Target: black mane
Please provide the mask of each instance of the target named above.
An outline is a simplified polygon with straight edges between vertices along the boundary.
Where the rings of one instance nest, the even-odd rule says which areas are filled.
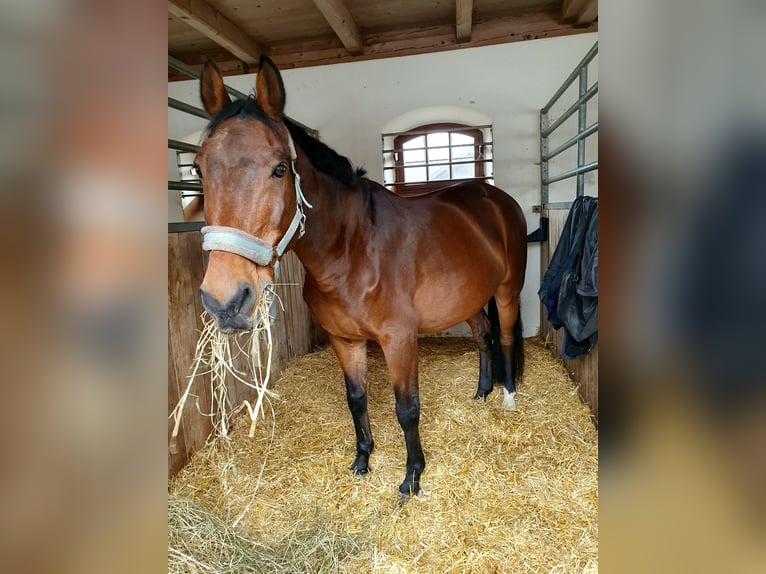
[[[296,145],[301,148],[315,168],[344,184],[353,188],[365,174],[365,170],[361,168],[354,169],[349,159],[339,154],[323,143],[311,136],[301,127],[285,117],[284,122]],[[205,138],[209,135],[226,120],[232,118],[256,118],[275,130],[275,123],[267,115],[258,104],[255,98],[251,96],[246,99],[238,99],[228,104],[212,118],[206,129]]]
[[[354,169],[350,160],[346,157],[339,154],[328,146],[313,137],[302,128],[285,117],[284,122],[296,145],[302,149],[316,169],[351,187],[355,186],[360,178],[364,176],[366,172],[363,168]]]

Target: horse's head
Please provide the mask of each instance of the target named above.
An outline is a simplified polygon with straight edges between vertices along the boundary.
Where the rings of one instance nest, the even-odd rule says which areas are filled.
[[[205,216],[208,227],[203,228],[203,248],[211,252],[201,289],[203,306],[216,320],[218,328],[225,333],[252,329],[255,305],[263,291],[273,283],[276,263],[302,226],[302,198],[294,170],[295,149],[283,119],[285,92],[280,73],[271,60],[262,57],[256,81],[257,99],[230,101],[218,68],[210,61],[204,66],[201,77],[201,97],[205,108],[212,118],[207,135],[196,158],[196,169],[203,182]]]

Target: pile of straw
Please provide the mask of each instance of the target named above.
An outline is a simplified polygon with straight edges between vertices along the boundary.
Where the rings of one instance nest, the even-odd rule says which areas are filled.
[[[518,411],[503,411],[500,387],[484,402],[471,401],[478,377],[478,354],[475,342],[461,339],[422,339],[420,345],[421,435],[427,463],[421,482],[422,494],[401,506],[397,488],[403,478],[406,454],[382,354],[376,346],[369,347],[369,408],[375,449],[370,460],[371,474],[357,478],[347,469],[354,456],[354,434],[341,371],[329,348],[294,360],[275,385],[281,397],[273,401],[273,421],[257,427],[254,438],[247,438],[249,421],[237,422],[229,438],[219,438],[201,452],[171,481],[169,505],[169,555],[171,572],[584,572],[597,571],[597,434],[588,411],[560,365],[537,339],[527,340],[525,379],[517,394]],[[186,506],[204,514],[204,519],[184,519]]]

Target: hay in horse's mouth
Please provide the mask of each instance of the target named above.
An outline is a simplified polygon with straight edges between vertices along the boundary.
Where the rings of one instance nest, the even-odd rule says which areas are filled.
[[[267,386],[271,375],[271,364],[273,345],[271,330],[273,318],[271,314],[276,297],[272,287],[268,286],[262,290],[251,317],[251,328],[246,331],[226,331],[219,328],[216,321],[206,311],[200,316],[203,324],[196,348],[191,373],[185,390],[170,416],[174,423],[170,444],[170,452],[177,452],[177,441],[183,410],[189,397],[194,396],[197,409],[201,409],[196,396],[192,393],[193,385],[205,374],[209,374],[213,405],[210,413],[199,412],[213,419],[214,435],[227,436],[234,416],[243,410],[247,410],[251,421],[250,436],[254,434],[256,421],[264,406],[264,399],[268,399],[269,395],[276,396]],[[230,377],[237,383],[243,384],[256,390],[257,396],[254,404],[246,400],[234,406],[230,397],[227,381]]]

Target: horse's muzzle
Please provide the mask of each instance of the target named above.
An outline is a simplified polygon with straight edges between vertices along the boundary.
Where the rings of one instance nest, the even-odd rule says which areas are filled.
[[[227,302],[222,303],[200,287],[201,299],[204,307],[211,316],[215,318],[218,329],[225,334],[248,331],[253,328],[253,321],[251,314],[256,298],[255,290],[249,283],[240,283],[236,291]]]

